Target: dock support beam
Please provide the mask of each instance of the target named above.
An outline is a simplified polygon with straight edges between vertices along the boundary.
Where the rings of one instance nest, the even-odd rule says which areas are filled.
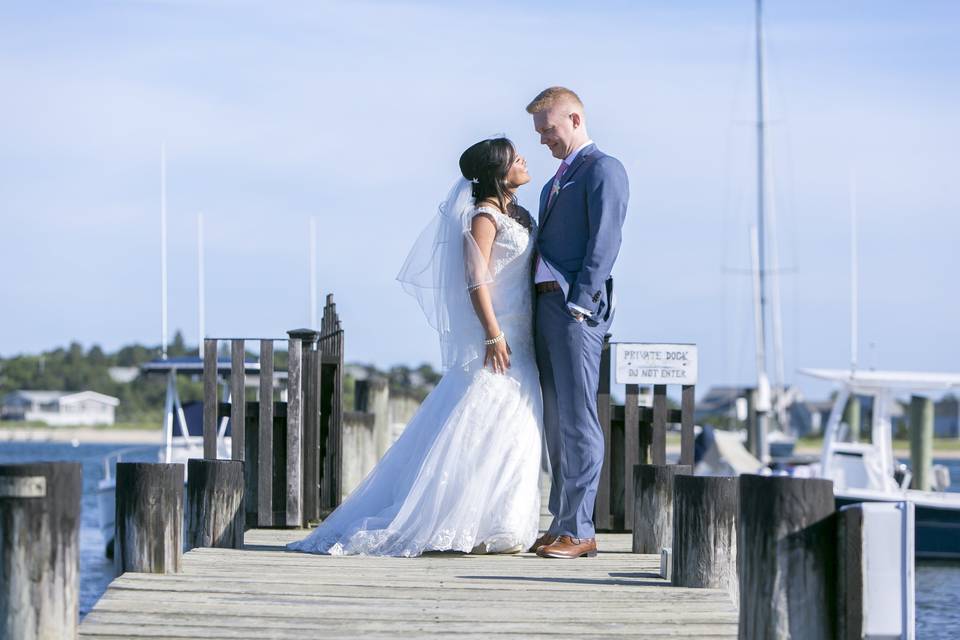
[[[934,411],[933,402],[930,398],[918,396],[912,396],[910,403],[910,448],[912,473],[911,488],[923,491],[930,491],[932,484],[932,458]]]
[[[0,465],[0,637],[20,640],[69,639],[77,638],[79,602],[79,541],[82,476],[80,463],[61,462],[28,464]]]
[[[188,495],[189,511],[187,529],[187,541],[188,549],[199,547],[217,547],[242,549],[245,519],[244,502],[244,462],[236,460],[212,460],[190,459],[188,463]]]
[[[672,561],[671,581],[674,586],[724,589],[730,593],[734,602],[738,602],[737,551],[737,525],[736,518],[738,506],[737,478],[684,475],[674,477]]]
[[[635,497],[632,546],[633,553],[652,554],[660,554],[662,548],[670,548],[672,543],[674,479],[676,475],[693,473],[689,465],[654,465],[641,464],[634,466],[634,489]]]
[[[830,480],[743,475],[739,479],[739,501],[737,542],[739,578],[739,639],[744,640],[833,639],[836,623],[836,532],[833,484]]]
[[[184,481],[184,464],[118,462],[116,466],[116,519],[114,560],[117,576],[126,572],[157,573],[175,573],[180,572],[183,546],[182,540]]]

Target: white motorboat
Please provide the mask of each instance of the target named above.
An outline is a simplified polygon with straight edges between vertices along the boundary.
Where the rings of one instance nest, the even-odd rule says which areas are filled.
[[[814,475],[832,480],[838,507],[852,503],[906,501],[915,504],[915,529],[916,557],[960,559],[960,494],[940,491],[924,491],[909,489],[909,474],[897,479],[897,463],[893,455],[890,410],[896,393],[940,391],[960,388],[960,374],[919,372],[804,369],[803,374],[840,384],[824,434],[823,448],[819,465]],[[870,441],[856,442],[842,423],[843,411],[852,395],[872,397],[873,401]]]

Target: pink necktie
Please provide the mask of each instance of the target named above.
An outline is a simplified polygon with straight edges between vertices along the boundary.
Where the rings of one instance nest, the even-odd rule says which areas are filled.
[[[555,175],[551,189],[548,198],[547,207],[549,208],[560,189],[560,182],[568,167],[567,163],[564,160],[560,165]]]

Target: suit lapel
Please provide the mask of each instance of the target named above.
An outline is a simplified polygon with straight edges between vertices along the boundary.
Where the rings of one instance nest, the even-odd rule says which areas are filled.
[[[560,191],[571,181],[573,177],[576,173],[587,160],[597,149],[595,144],[590,144],[583,148],[577,155],[569,169],[564,174],[560,182]],[[544,213],[541,217],[540,224],[541,230],[545,224],[560,195],[559,191],[547,207],[548,199],[544,199],[544,195],[541,193],[541,209]],[[548,195],[553,181],[551,180],[548,184],[545,191]]]

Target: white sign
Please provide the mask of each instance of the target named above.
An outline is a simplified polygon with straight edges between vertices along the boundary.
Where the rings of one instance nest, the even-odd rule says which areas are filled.
[[[691,385],[696,384],[698,372],[698,353],[697,346],[693,344],[619,343],[615,343],[615,383],[620,384],[672,384]]]

